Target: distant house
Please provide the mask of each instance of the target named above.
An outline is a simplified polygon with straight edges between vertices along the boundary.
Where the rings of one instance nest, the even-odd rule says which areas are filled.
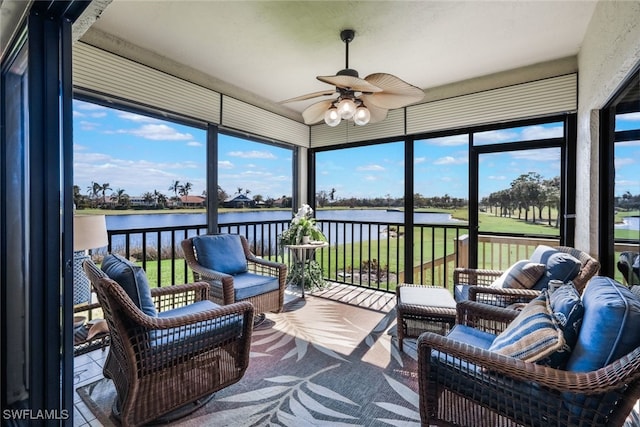
[[[180,196],[180,202],[181,206],[185,207],[198,208],[206,206],[206,198],[201,196],[196,196],[189,195],[185,196]]]
[[[255,205],[255,201],[249,198],[243,194],[238,194],[228,198],[223,202],[223,207],[228,208],[237,208],[252,207]]]

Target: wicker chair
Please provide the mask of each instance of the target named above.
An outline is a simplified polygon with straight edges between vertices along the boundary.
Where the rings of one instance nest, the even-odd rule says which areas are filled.
[[[206,281],[211,285],[210,298],[213,302],[226,305],[239,301],[248,301],[252,303],[256,313],[275,312],[282,311],[284,300],[284,292],[286,285],[287,268],[285,264],[258,258],[252,253],[245,236],[219,234],[215,235],[199,236],[186,239],[180,243],[186,260],[193,273],[194,281]],[[242,262],[247,272],[238,274],[212,268],[199,260],[197,251],[194,246],[194,238],[221,237],[228,236],[239,237],[239,244],[236,239],[224,243],[229,245],[221,250],[219,257],[225,256],[232,252],[241,252],[244,258]],[[242,281],[242,285],[245,291],[251,287],[251,282],[264,282],[275,278],[275,286],[269,285],[269,290],[265,292],[240,292],[236,282]],[[240,245],[238,249],[233,246]],[[254,289],[260,289],[260,285]]]
[[[137,306],[124,289],[90,261],[85,261],[83,267],[95,289],[111,334],[111,345],[103,370],[105,377],[113,381],[117,394],[112,413],[126,426],[142,425],[171,413],[185,415],[191,412],[207,401],[207,396],[240,380],[248,366],[252,331],[253,307],[246,302],[220,307],[208,301],[209,284],[203,282],[151,289],[150,293],[158,313],[157,317],[147,315]]]
[[[454,271],[454,284],[464,284],[471,285],[468,290],[468,300],[482,302],[486,304],[504,307],[514,304],[520,304],[528,302],[540,294],[540,290],[526,289],[494,288],[489,286],[498,278],[502,275],[503,271],[486,269],[455,268]],[[597,274],[600,268],[600,263],[586,252],[571,247],[557,246],[552,248],[564,253],[570,254],[581,262],[581,268],[577,275],[572,281],[577,290],[581,292],[591,278]]]
[[[598,370],[586,372],[571,372],[547,367],[496,353],[431,332],[426,332],[418,338],[419,405],[422,425],[455,425],[471,427],[546,426],[622,426],[640,396],[640,347]],[[458,303],[458,322],[496,335],[517,315],[517,311],[469,301]]]

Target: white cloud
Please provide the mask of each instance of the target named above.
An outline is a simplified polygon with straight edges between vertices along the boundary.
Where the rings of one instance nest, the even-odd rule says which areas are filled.
[[[427,159],[426,157],[416,157],[414,160],[414,164],[419,164],[424,163],[428,160]]]
[[[474,143],[482,144],[495,143],[510,141],[516,140],[518,134],[511,130],[496,130],[492,131],[481,132],[474,135]]]
[[[511,152],[510,154],[514,159],[525,160],[532,160],[540,162],[553,161],[560,161],[560,150],[555,148],[549,149],[540,149],[517,151]]]
[[[234,164],[232,162],[228,161],[218,161],[218,168],[221,169],[232,169],[234,168]]]
[[[636,163],[636,160],[632,158],[615,158],[614,163],[615,161],[615,167],[617,168],[634,164]]]
[[[462,135],[457,135],[430,139],[419,141],[427,145],[446,146],[456,146],[461,145],[468,144],[468,134],[460,134]]]
[[[458,158],[451,156],[446,156],[438,159],[434,161],[434,164],[439,165],[450,165],[463,164],[468,163],[468,158],[464,157],[458,157]]]
[[[251,150],[253,151],[237,151],[229,152],[228,155],[233,157],[248,158],[271,159],[276,159],[276,156],[272,153],[265,151]]]
[[[490,180],[496,180],[500,181],[507,180],[507,177],[505,176],[495,176],[494,175],[486,177]]]
[[[454,181],[453,178],[446,176],[444,176],[440,178],[441,181],[446,182],[450,182]]]
[[[624,141],[615,143],[616,146],[623,146],[627,147],[632,146],[640,146],[640,140],[633,140],[631,141]]]
[[[161,192],[168,193],[166,189],[172,181],[191,182],[194,186],[193,194],[200,194],[206,184],[205,180],[197,177],[204,174],[200,171],[204,166],[193,162],[153,162],[146,160],[129,160],[117,158],[103,153],[94,152],[88,153],[81,150],[74,150],[74,181],[84,193],[87,187],[94,180],[110,184],[111,188],[122,188],[131,196],[138,196],[145,192],[156,190]],[[195,177],[190,176],[190,171],[195,171]]]
[[[632,113],[631,113],[616,115],[616,120],[627,121],[640,121],[640,112],[634,112]]]
[[[531,140],[553,138],[559,138],[563,137],[563,126],[546,127],[539,125],[525,127],[522,132],[522,140]]]
[[[192,147],[202,147],[203,145],[203,144],[197,141],[191,141],[186,144],[186,145]]]
[[[148,124],[129,132],[132,134],[150,140],[190,140],[194,138],[190,133],[180,133],[170,126],[163,124]]]
[[[382,166],[374,164],[369,164],[371,165],[360,166],[355,169],[358,171],[383,171],[386,169]]]
[[[367,181],[371,182],[376,181],[377,181],[377,177],[370,175],[368,175],[364,177],[364,180]]]
[[[89,131],[94,130],[100,127],[101,125],[100,123],[87,121],[86,120],[82,120],[79,122],[79,126],[81,130],[85,130]]]
[[[131,121],[138,123],[161,123],[161,121],[157,119],[147,116],[137,114],[123,111],[118,113],[118,118]]]

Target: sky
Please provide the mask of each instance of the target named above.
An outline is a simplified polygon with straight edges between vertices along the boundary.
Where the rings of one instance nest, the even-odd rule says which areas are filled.
[[[201,195],[206,188],[206,130],[74,100],[74,182],[85,195],[92,182],[108,183],[113,192],[121,188],[132,197],[156,190],[168,196],[173,195],[169,188],[177,179],[180,183],[191,182],[191,195]],[[317,191],[335,191],[335,198],[402,197],[404,189],[404,154],[402,142],[319,152],[316,158],[317,175],[316,180]],[[224,135],[219,135],[219,184],[231,196],[240,188],[251,198],[259,194],[265,199],[292,195],[292,150]],[[448,195],[468,199],[468,160],[467,135],[418,140],[414,148],[415,192],[427,197]],[[546,179],[560,175],[560,150],[555,148],[481,155],[479,168],[480,196],[509,187],[512,180],[523,173],[538,172]],[[637,171],[640,154],[640,141],[616,143],[616,196],[628,191],[640,195],[640,176]],[[476,133],[475,144],[520,141],[562,136],[561,123]],[[617,117],[616,130],[640,128],[640,112]]]

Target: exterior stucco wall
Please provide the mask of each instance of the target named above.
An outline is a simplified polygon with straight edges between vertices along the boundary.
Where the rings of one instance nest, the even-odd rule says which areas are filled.
[[[577,133],[578,143],[576,203],[576,247],[598,256],[598,182],[599,109],[603,108],[611,97],[640,62],[640,1],[612,0],[604,0],[597,4],[578,57],[579,76],[578,81],[578,126]]]

